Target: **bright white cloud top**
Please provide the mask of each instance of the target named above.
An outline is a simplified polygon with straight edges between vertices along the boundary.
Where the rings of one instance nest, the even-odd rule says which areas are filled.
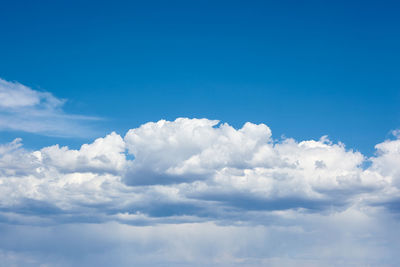
[[[358,152],[346,149],[344,144],[334,144],[326,137],[316,140],[298,141],[291,139],[274,140],[268,125],[247,123],[239,130],[214,120],[179,118],[173,121],[150,122],[129,131],[123,136],[112,133],[76,150],[56,145],[33,151],[24,150],[20,139],[0,146],[0,213],[1,225],[0,257],[10,264],[35,265],[39,262],[55,266],[82,265],[127,265],[135,264],[162,265],[232,265],[323,266],[335,265],[350,266],[364,264],[390,266],[400,262],[396,252],[400,247],[398,215],[400,207],[400,139],[396,132],[393,139],[376,145],[376,156],[368,158]],[[17,106],[10,100],[7,105]]]

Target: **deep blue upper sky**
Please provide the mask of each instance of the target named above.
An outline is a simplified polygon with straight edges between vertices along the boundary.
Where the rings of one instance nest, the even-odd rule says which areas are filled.
[[[388,137],[390,131],[400,127],[400,1],[144,1],[0,1],[0,77],[27,85],[34,89],[52,92],[56,97],[69,99],[65,109],[71,113],[99,116],[106,119],[99,124],[99,136],[114,130],[123,135],[128,128],[134,128],[145,122],[180,117],[203,117],[222,120],[239,128],[246,121],[270,125],[275,138],[283,134],[300,140],[320,137],[327,134],[335,141],[342,141],[349,147],[371,155],[374,145]],[[71,140],[47,138],[20,133],[1,133],[0,138],[2,143],[21,135],[29,147],[57,142],[63,144],[78,144],[88,140]]]

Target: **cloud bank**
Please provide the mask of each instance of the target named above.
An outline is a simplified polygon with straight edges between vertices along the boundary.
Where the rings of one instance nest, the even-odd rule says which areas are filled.
[[[374,266],[394,266],[400,263],[397,251],[400,247],[399,215],[400,207],[400,137],[396,132],[394,138],[376,145],[376,155],[368,158],[356,151],[346,149],[345,145],[332,143],[326,136],[316,140],[297,141],[289,138],[278,140],[274,139],[268,125],[247,123],[239,130],[215,120],[179,118],[174,121],[150,122],[129,131],[123,136],[112,133],[76,150],[56,145],[33,151],[24,150],[20,138],[0,146],[0,232],[3,237],[0,242],[0,258],[11,265],[37,266],[39,262],[51,266],[108,266],[112,264],[127,266],[134,264],[141,266],[242,266],[299,266],[356,266],[368,264]],[[10,97],[7,105],[15,105]],[[35,101],[26,99],[27,106]]]
[[[17,82],[11,82],[0,78],[0,130],[22,131],[31,133],[42,134],[51,136],[72,137],[84,136],[93,131],[87,125],[85,126],[83,122],[98,120],[98,118],[85,116],[68,114],[64,112],[62,108],[66,100],[57,98],[50,93],[37,91],[30,88]]]

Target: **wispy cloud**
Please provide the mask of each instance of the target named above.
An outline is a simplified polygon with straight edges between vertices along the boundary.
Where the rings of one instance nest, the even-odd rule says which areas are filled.
[[[86,136],[94,131],[87,125],[88,121],[94,121],[99,119],[94,117],[71,114],[66,113],[62,110],[66,100],[57,98],[48,92],[41,92],[30,88],[17,82],[12,82],[4,80],[0,78],[0,130],[22,131],[32,133],[54,136],[70,137],[71,136]]]

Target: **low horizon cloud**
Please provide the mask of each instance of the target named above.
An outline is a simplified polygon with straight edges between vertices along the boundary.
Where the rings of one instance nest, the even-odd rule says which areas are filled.
[[[395,130],[392,138],[376,145],[376,154],[369,158],[357,151],[349,150],[341,143],[332,143],[325,135],[318,140],[297,141],[290,138],[274,139],[268,125],[246,122],[240,130],[216,120],[179,118],[174,121],[149,122],[130,130],[123,136],[113,132],[75,150],[55,145],[32,151],[24,149],[21,138],[0,146],[0,258],[7,265],[42,266],[108,266],[112,264],[120,266],[138,265],[143,266],[296,266],[300,265],[313,266],[393,266],[400,263],[397,252],[400,247],[399,215],[400,209],[400,137]],[[27,98],[26,103],[35,103]],[[16,105],[10,100],[7,105]]]

